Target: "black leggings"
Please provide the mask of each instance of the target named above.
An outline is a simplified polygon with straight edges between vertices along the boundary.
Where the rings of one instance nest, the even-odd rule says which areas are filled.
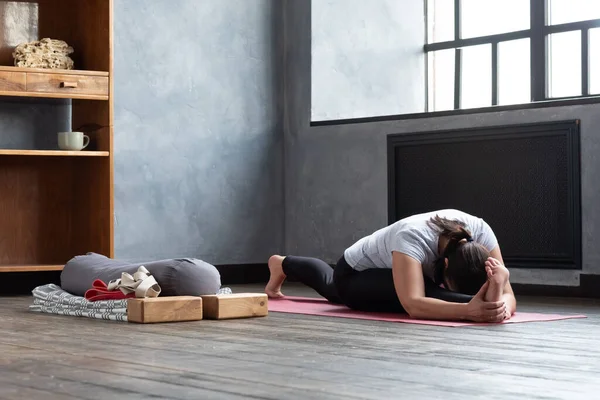
[[[338,304],[343,304],[354,310],[377,312],[394,312],[401,313],[405,312],[397,296],[393,281],[392,270],[379,268],[360,271],[353,269],[342,256],[334,268],[323,261],[315,258],[288,256],[283,260],[283,272],[292,280],[298,281],[312,288],[329,301]],[[438,286],[428,277],[424,277],[426,296],[451,302],[466,303],[471,300],[472,296],[450,291]]]

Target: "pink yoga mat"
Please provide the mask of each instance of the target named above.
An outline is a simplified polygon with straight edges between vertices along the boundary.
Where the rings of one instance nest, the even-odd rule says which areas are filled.
[[[342,305],[333,304],[324,299],[286,296],[285,298],[279,299],[269,299],[268,308],[269,312],[276,312],[336,317],[356,319],[385,321],[440,326],[453,327],[483,325],[500,325],[498,324],[493,324],[470,322],[456,322],[412,319],[406,314],[380,313],[354,311]],[[552,321],[577,318],[586,318],[586,315],[569,315],[547,314],[516,312],[512,318],[506,321],[501,324],[531,322]]]

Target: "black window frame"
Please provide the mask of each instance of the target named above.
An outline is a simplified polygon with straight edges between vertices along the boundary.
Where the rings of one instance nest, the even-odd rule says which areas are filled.
[[[552,25],[547,25],[549,0],[530,0],[530,29],[463,39],[461,35],[461,0],[454,0],[454,40],[432,43],[425,43],[424,50],[427,59],[432,51],[455,49],[454,88],[454,111],[471,109],[460,107],[461,98],[462,48],[478,45],[491,45],[492,83],[492,92],[491,107],[498,106],[498,43],[520,39],[530,38],[530,77],[531,87],[530,102],[519,104],[524,105],[541,102],[570,100],[588,98],[600,98],[599,94],[589,95],[589,30],[593,28],[600,28],[600,19],[596,19]],[[548,97],[548,38],[550,34],[567,32],[580,31],[581,37],[581,95],[562,97]],[[438,113],[429,109],[429,79],[426,77],[426,113]],[[426,26],[427,33],[430,27]]]

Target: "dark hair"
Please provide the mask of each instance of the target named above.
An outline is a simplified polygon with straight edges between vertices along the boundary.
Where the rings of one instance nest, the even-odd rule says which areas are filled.
[[[485,263],[490,255],[489,251],[483,246],[473,241],[471,234],[462,222],[455,220],[450,220],[436,215],[428,221],[429,226],[438,231],[440,236],[444,236],[448,239],[448,243],[441,256],[436,262],[435,267],[435,280],[436,284],[443,284],[445,276],[455,286],[458,292],[472,295],[476,294],[487,279],[487,274],[485,270]],[[448,259],[448,268],[445,267],[445,259]],[[466,239],[466,243],[462,241]]]

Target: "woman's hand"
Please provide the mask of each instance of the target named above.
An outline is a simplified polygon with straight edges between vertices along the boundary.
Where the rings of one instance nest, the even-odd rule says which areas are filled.
[[[504,301],[488,302],[484,299],[489,285],[489,281],[486,282],[479,291],[467,305],[467,314],[466,319],[476,322],[502,322],[506,317],[506,307]]]
[[[504,318],[506,308],[503,301],[493,302],[486,302],[484,297],[489,285],[489,281],[485,284],[469,303],[459,303],[449,302],[434,298],[425,297],[425,287],[422,266],[416,259],[402,253],[394,251],[393,256],[392,274],[397,295],[403,307],[412,318],[435,320],[471,320],[477,322],[501,322]]]

